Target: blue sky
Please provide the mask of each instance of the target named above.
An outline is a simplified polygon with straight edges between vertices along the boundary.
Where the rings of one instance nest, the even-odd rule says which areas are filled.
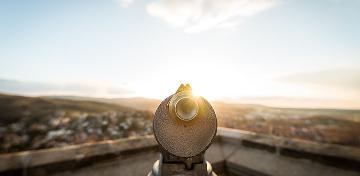
[[[0,5],[0,91],[28,95],[39,95],[58,94],[107,97],[140,96],[155,98],[163,98],[173,92],[181,82],[190,82],[197,93],[211,99],[267,104],[279,106],[288,105],[290,100],[295,106],[360,108],[360,11],[360,1],[356,0],[230,0],[169,0],[155,1],[125,0],[51,1],[1,0]]]

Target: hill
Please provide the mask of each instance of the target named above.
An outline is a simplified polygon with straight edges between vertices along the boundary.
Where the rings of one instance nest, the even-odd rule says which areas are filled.
[[[255,112],[263,112],[262,117],[265,118],[289,118],[290,115],[292,119],[293,118],[300,118],[305,116],[318,115],[324,115],[337,117],[348,120],[356,121],[360,121],[360,110],[334,109],[325,109],[303,108],[287,108],[271,107],[262,105],[254,104],[228,103],[221,101],[212,101],[211,103],[214,108],[217,112],[221,112],[217,114],[220,115],[224,113],[234,113]],[[161,102],[161,100],[144,98],[143,97],[125,98],[94,98],[90,97],[70,96],[43,96],[48,99],[73,100],[89,101],[115,104],[140,110],[144,110],[155,111],[158,106]],[[267,117],[264,117],[266,112]]]
[[[149,111],[143,111],[119,105],[92,101],[86,101],[59,99],[53,99],[41,97],[28,97],[0,94],[0,153],[5,152],[10,152],[63,146],[65,145],[96,141],[141,135],[147,135],[152,133],[151,124],[153,114]]]
[[[62,100],[74,100],[99,102],[106,103],[115,104],[123,106],[129,107],[140,110],[144,110],[153,111],[153,113],[161,102],[161,100],[144,98],[143,97],[125,98],[95,98],[89,97],[71,96],[44,96],[43,98],[49,99]]]
[[[245,130],[260,133],[279,136],[309,140],[321,142],[355,146],[360,146],[360,122],[360,110],[325,109],[288,108],[278,108],[252,104],[234,104],[217,101],[213,101],[212,104],[217,114],[219,126]],[[112,103],[144,110],[150,110],[154,112],[160,101],[151,99],[141,98],[111,99],[97,99],[82,97],[71,97],[71,99],[99,101],[103,102]],[[70,97],[50,97],[57,99],[66,99]]]
[[[56,147],[82,143],[152,134],[152,121],[153,113],[159,104],[160,100],[141,98],[117,98],[113,99],[67,96],[35,97],[28,97],[0,94],[0,153]],[[330,143],[360,147],[360,111],[356,110],[312,109],[278,108],[249,104],[231,104],[215,101],[212,104],[217,114],[219,126],[244,130],[271,135]]]
[[[360,147],[360,120],[360,110],[347,110],[325,109],[307,109],[285,108],[278,108],[254,105],[244,105],[234,104],[218,103],[214,102],[213,105],[218,117],[219,125],[225,127],[238,129],[271,135],[308,140],[325,143],[329,143]]]
[[[45,117],[51,115],[56,111],[77,112],[84,112],[97,113],[111,111],[131,111],[135,109],[119,105],[113,104],[107,104],[95,101],[88,100],[86,101],[79,101],[64,99],[56,99],[33,97],[29,97],[19,96],[0,94],[0,115],[1,123],[9,123],[17,121],[22,118],[25,117],[36,119]]]

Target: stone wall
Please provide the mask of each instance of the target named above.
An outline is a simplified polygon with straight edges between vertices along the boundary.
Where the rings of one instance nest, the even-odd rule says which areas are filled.
[[[222,174],[230,173],[234,175],[292,175],[296,176],[305,175],[360,175],[360,149],[330,144],[322,144],[314,142],[268,136],[242,131],[223,128],[219,128],[216,140],[208,150],[205,156],[212,164],[215,171]],[[0,175],[34,175],[38,176],[45,175],[65,176],[69,175],[80,176],[109,176],[118,175],[135,176],[146,175],[151,169],[153,164],[159,157],[157,145],[156,141],[153,136],[145,136],[147,137],[125,139],[78,145],[61,148],[5,154],[0,156]]]

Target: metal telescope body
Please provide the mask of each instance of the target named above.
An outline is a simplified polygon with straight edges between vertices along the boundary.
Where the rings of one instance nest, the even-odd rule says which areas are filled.
[[[155,137],[159,145],[161,155],[159,160],[154,163],[152,170],[147,176],[170,176],[172,175],[213,176],[217,175],[212,170],[210,163],[205,160],[204,157],[205,152],[212,142],[216,134],[217,126],[217,122],[216,115],[212,107],[208,101],[201,97],[197,97],[193,96],[190,85],[181,85],[178,89],[176,93],[163,100],[155,112],[155,116],[153,122],[153,129]]]

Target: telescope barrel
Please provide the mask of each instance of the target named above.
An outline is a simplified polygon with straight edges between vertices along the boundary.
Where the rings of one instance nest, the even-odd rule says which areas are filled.
[[[153,124],[153,129],[155,137],[159,145],[161,155],[160,160],[154,163],[153,171],[148,175],[161,176],[174,175],[178,174],[191,175],[216,175],[212,171],[210,163],[206,162],[204,158],[205,151],[210,145],[216,134],[217,126],[217,122],[216,115],[212,107],[208,101],[201,97],[197,97],[192,94],[190,85],[184,85],[182,84],[175,93],[161,102],[155,113]]]

